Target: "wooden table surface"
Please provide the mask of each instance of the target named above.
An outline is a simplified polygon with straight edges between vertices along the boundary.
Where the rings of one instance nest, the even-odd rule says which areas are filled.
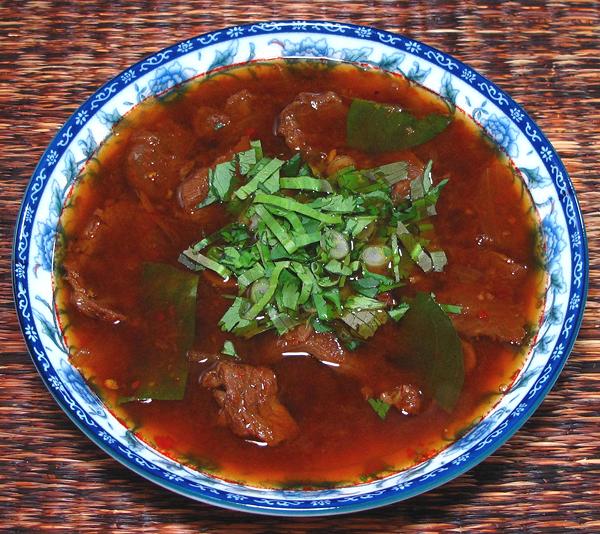
[[[303,531],[315,529],[326,532],[379,531],[478,531],[511,530],[535,532],[544,528],[559,532],[572,528],[600,532],[600,366],[597,361],[600,348],[600,1],[497,2],[419,0],[411,2],[364,1],[326,2],[212,0],[206,1],[6,1],[0,4],[0,527],[13,532],[49,530],[88,532],[132,532]],[[127,470],[96,447],[62,413],[44,387],[28,355],[17,324],[10,283],[10,259],[14,224],[22,195],[39,157],[58,129],[81,102],[99,86],[132,63],[165,46],[223,26],[272,19],[313,18],[369,24],[416,38],[456,56],[489,77],[525,106],[560,153],[577,190],[586,221],[591,260],[589,301],[579,339],[555,388],[526,425],[512,439],[478,467],[441,488],[411,500],[376,510],[337,518],[279,519],[229,512],[173,495]]]

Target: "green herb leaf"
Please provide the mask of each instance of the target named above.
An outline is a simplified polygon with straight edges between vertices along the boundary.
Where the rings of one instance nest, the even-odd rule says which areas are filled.
[[[436,272],[442,272],[444,267],[447,263],[447,259],[446,254],[442,251],[432,251],[429,253],[433,264],[433,270]]]
[[[451,321],[447,315],[429,294],[418,293],[407,313],[398,325],[406,342],[404,349],[416,359],[417,364],[427,380],[427,384],[435,399],[442,408],[449,412],[453,410],[460,395],[464,381],[463,355],[461,342]]]
[[[127,400],[181,400],[184,396],[188,372],[188,360],[186,354],[194,342],[195,328],[195,316],[198,276],[166,264],[156,263],[143,263],[141,293],[146,323],[152,325],[144,339],[148,346],[141,352],[144,356],[144,361],[140,363],[136,376],[139,386]]]
[[[230,341],[228,340],[226,341],[225,341],[222,349],[221,350],[221,354],[232,357],[236,358],[240,358],[236,351],[234,344]]]
[[[330,193],[332,190],[331,184],[327,180],[314,178],[306,176],[299,176],[297,177],[284,177],[279,180],[281,189],[288,189]]]
[[[398,306],[388,311],[389,316],[396,322],[400,320],[406,313],[410,308],[409,304],[405,303],[403,303]]]
[[[266,208],[258,204],[255,208],[255,212],[279,241],[288,253],[293,253],[297,248],[292,238],[283,226],[270,214]]]
[[[285,162],[280,171],[281,176],[286,177],[291,177],[299,175],[300,168],[302,164],[302,159],[300,153],[295,153],[290,159]]]
[[[249,182],[242,186],[235,192],[235,196],[242,200],[246,199],[257,190],[260,185],[264,183],[276,173],[280,169],[284,162],[276,158],[272,159],[264,158],[257,165],[266,160],[268,160],[262,165],[260,169]],[[276,185],[278,189],[279,184],[279,177],[277,174]]]
[[[231,275],[231,271],[222,265],[208,257],[194,251],[191,247],[182,252],[179,257],[178,261],[190,269],[196,271],[202,270],[206,268],[214,271],[223,278],[227,278]]]
[[[369,398],[368,401],[369,404],[378,416],[384,421],[390,408],[390,405],[379,399]]]
[[[235,172],[235,164],[233,160],[218,164],[210,174],[211,189],[220,200],[224,200],[227,198],[230,191]]]
[[[240,273],[237,279],[240,290],[243,291],[248,287],[254,282],[259,279],[263,277],[265,273],[264,268],[259,263],[255,263],[251,268]]]
[[[400,181],[408,179],[408,163],[404,161],[400,161],[384,165],[374,168],[361,171],[372,180],[383,179],[390,186]]]
[[[347,118],[347,142],[350,147],[373,153],[392,151],[410,148],[427,142],[445,129],[452,120],[451,116],[431,113],[420,120],[408,112],[397,107],[360,99],[354,99],[350,107]]]
[[[348,326],[362,339],[367,339],[373,336],[379,327],[386,323],[389,316],[384,310],[370,310],[367,309],[363,310],[348,310],[339,318]]]
[[[276,291],[279,277],[282,271],[289,266],[289,262],[277,262],[269,279],[269,286],[266,292],[262,296],[248,311],[244,316],[244,319],[249,320],[255,319],[265,306],[269,303]]]
[[[230,308],[224,314],[219,322],[220,328],[224,331],[232,331],[237,328],[244,328],[250,326],[251,322],[243,318],[242,315],[250,306],[250,305],[247,299],[241,297],[237,297]]]
[[[344,308],[352,309],[373,310],[381,309],[385,308],[385,303],[376,299],[360,295],[350,296],[344,303]]]
[[[288,197],[282,197],[260,193],[255,195],[254,202],[258,204],[267,204],[299,213],[306,216],[320,221],[327,224],[338,224],[342,222],[342,218],[336,215],[332,215],[321,213],[309,206],[301,203]]]

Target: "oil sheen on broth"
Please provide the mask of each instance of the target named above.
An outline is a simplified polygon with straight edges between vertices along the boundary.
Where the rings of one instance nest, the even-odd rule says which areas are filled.
[[[86,166],[63,211],[56,265],[57,303],[73,363],[114,414],[141,438],[165,454],[221,478],[266,486],[319,487],[348,484],[380,477],[423,461],[453,441],[487,413],[517,374],[538,324],[544,281],[537,256],[538,232],[529,196],[506,158],[467,116],[403,77],[342,64],[276,61],[231,69],[189,83],[158,99],[148,99],[125,116]],[[408,178],[390,186],[394,203],[410,197],[410,180],[420,177],[431,159],[433,186],[448,178],[435,206],[436,214],[419,222],[424,246],[445,251],[448,263],[441,269],[421,269],[400,242],[402,279],[393,289],[373,296],[390,309],[404,301],[413,306],[418,295],[428,306],[453,305],[445,310],[460,339],[459,394],[451,406],[442,407],[424,370],[413,361],[420,346],[404,325],[420,320],[407,313],[395,320],[388,317],[371,337],[349,350],[335,332],[320,332],[314,315],[282,336],[272,329],[247,339],[217,326],[239,292],[233,276],[226,280],[210,269],[198,270],[193,339],[184,349],[186,372],[180,400],[136,400],[150,367],[161,365],[161,346],[171,353],[180,340],[173,330],[182,321],[168,319],[180,309],[166,306],[149,316],[143,296],[147,265],[166,265],[189,276],[193,273],[177,260],[185,249],[237,219],[248,204],[215,202],[195,208],[207,195],[207,170],[251,148],[248,141],[260,141],[264,156],[286,161],[299,152],[312,178],[332,181],[349,163],[359,170],[405,160]],[[453,119],[430,139],[405,149],[367,150],[348,146],[347,116],[353,99],[384,103],[409,112],[418,120],[432,113]],[[261,390],[267,398],[249,399],[237,387]],[[261,412],[237,421],[243,402]],[[314,198],[303,190],[285,193],[301,202]],[[394,279],[390,262],[374,272]],[[238,187],[250,181],[237,170]],[[160,379],[160,373],[146,384],[151,390]],[[223,354],[228,341],[237,355]],[[256,219],[241,221],[250,229]],[[163,372],[174,371],[169,360]]]

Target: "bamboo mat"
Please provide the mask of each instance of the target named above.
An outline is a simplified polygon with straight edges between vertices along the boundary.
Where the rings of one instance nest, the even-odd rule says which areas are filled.
[[[572,528],[600,532],[600,365],[597,361],[600,350],[600,176],[600,1],[461,2],[436,0],[405,2],[366,1],[328,2],[263,1],[258,3],[237,0],[207,1],[7,1],[0,3],[0,531],[150,532],[303,532],[312,529],[325,532],[488,531],[505,530],[536,532],[543,529],[559,532]],[[9,275],[13,227],[23,191],[38,159],[60,125],[91,92],[128,65],[165,46],[223,26],[277,18],[313,18],[370,24],[420,39],[463,60],[500,85],[530,112],[561,154],[578,191],[587,226],[591,260],[590,296],[579,340],[555,388],[525,427],[495,454],[473,470],[441,488],[411,500],[377,510],[331,519],[275,519],[230,512],[191,501],[154,486],[109,458],[79,432],[55,404],[33,368],[17,326]]]

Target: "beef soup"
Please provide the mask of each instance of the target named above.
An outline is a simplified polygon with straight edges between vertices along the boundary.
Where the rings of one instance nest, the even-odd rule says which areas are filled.
[[[330,487],[378,478],[423,461],[459,437],[486,414],[512,382],[522,365],[538,324],[545,281],[538,257],[538,223],[522,181],[502,152],[458,109],[403,77],[368,68],[318,61],[276,61],[232,68],[195,80],[139,105],[114,126],[113,134],[88,162],[63,211],[56,263],[57,304],[72,362],[115,415],[139,437],[167,455],[200,470],[230,480],[271,487]]]

